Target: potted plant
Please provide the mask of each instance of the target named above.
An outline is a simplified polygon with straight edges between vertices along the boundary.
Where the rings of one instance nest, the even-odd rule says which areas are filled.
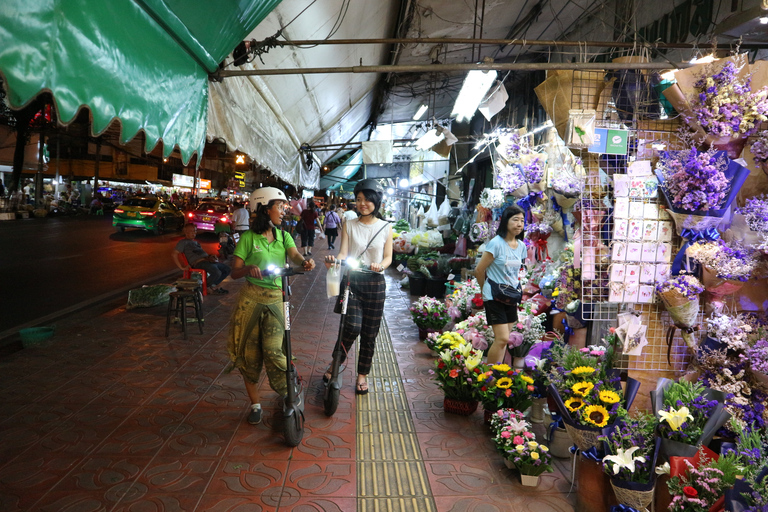
[[[466,416],[472,414],[477,408],[478,401],[474,381],[475,374],[473,370],[479,365],[482,359],[482,353],[473,349],[471,345],[463,341],[460,336],[457,336],[455,343],[442,351],[435,363],[434,377],[444,394],[444,409],[446,413],[458,414]]]
[[[422,296],[410,306],[410,312],[413,320],[419,329],[419,340],[425,340],[430,331],[434,332],[442,329],[448,322],[450,318],[448,314],[446,305],[441,301],[430,297]]]
[[[496,364],[492,365],[480,365],[474,370],[477,375],[475,384],[485,411],[485,421],[489,424],[492,413],[499,409],[508,408],[518,410],[522,412],[527,410],[532,404],[531,394],[534,389],[533,384],[533,379],[517,369],[512,368],[506,364]]]

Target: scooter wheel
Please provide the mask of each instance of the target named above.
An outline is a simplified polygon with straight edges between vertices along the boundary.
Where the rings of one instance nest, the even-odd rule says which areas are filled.
[[[324,399],[324,412],[326,416],[332,416],[336,411],[338,407],[340,395],[340,389],[331,387],[327,388],[327,393]]]
[[[297,411],[289,417],[285,419],[285,441],[287,445],[293,447],[298,446],[302,439],[304,434],[304,418],[303,413]]]

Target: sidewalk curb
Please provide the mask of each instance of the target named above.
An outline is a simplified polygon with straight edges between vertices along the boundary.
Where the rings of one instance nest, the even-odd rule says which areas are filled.
[[[4,348],[18,341],[18,331],[22,329],[46,324],[66,316],[89,308],[99,303],[110,302],[116,300],[120,296],[125,294],[132,289],[138,288],[146,284],[153,284],[179,275],[179,270],[175,270],[151,277],[144,282],[130,285],[106,293],[91,299],[86,300],[58,311],[0,332],[0,348]]]

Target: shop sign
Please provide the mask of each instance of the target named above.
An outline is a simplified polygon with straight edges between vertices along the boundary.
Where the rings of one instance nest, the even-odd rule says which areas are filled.
[[[628,151],[627,143],[628,139],[628,131],[624,130],[595,128],[594,143],[589,147],[588,151],[592,153],[618,155],[626,155]]]
[[[174,173],[172,176],[172,180],[173,186],[181,187],[194,188],[194,177],[185,175],[177,174]]]
[[[211,188],[211,180],[205,179],[199,179],[199,188],[205,190],[210,190]]]

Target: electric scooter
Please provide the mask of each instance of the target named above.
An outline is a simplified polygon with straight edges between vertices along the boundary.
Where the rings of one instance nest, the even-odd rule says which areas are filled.
[[[283,345],[287,366],[286,372],[287,392],[283,405],[285,441],[288,446],[295,447],[301,442],[304,434],[304,390],[299,378],[297,370],[292,358],[291,340],[290,333],[291,329],[290,308],[290,292],[289,277],[304,273],[295,271],[287,264],[282,268],[271,265],[261,272],[264,276],[280,276],[282,281],[283,307],[285,323],[284,340]]]
[[[340,302],[341,310],[339,328],[336,342],[333,353],[333,358],[331,366],[331,376],[326,384],[323,401],[324,405],[324,413],[328,416],[332,416],[336,411],[338,407],[342,384],[341,365],[341,355],[344,350],[342,343],[342,337],[350,295],[350,276],[351,270],[360,268],[359,262],[353,258],[349,258],[341,262],[342,281],[345,281],[344,292]],[[362,268],[369,268],[365,266]]]

